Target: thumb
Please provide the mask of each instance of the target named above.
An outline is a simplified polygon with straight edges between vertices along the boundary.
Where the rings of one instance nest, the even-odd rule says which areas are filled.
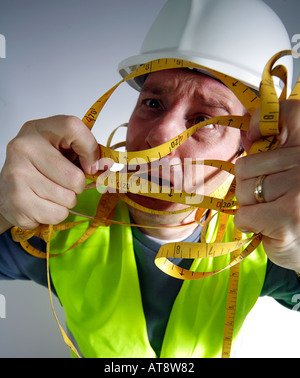
[[[92,175],[96,173],[97,172],[98,160],[99,162],[101,156],[101,152],[100,147],[96,141],[96,145],[93,145],[93,149],[91,149],[87,155],[79,154],[79,158],[80,164],[85,173]]]

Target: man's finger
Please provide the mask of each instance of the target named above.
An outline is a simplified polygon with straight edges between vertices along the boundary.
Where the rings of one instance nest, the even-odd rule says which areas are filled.
[[[85,172],[91,174],[93,169],[92,168],[100,158],[100,148],[93,134],[92,133],[79,118],[72,116],[55,116],[49,118],[47,124],[44,125],[49,135],[49,139],[58,150],[62,148],[66,150],[71,149],[78,155],[81,165]],[[48,122],[51,122],[53,127],[52,130],[53,131],[50,135]]]
[[[281,146],[285,147],[300,146],[300,100],[285,100],[280,102],[279,125],[280,135],[277,136]],[[259,122],[260,109],[257,109],[253,115],[250,122],[249,129],[247,133],[247,139],[252,143],[262,138]]]

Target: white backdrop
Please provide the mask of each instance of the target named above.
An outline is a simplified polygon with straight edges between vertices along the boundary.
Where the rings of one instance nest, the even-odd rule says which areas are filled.
[[[22,124],[28,120],[45,117],[56,114],[73,114],[81,118],[96,99],[120,80],[117,70],[118,63],[129,56],[137,54],[145,34],[165,1],[159,0],[144,1],[135,0],[0,0],[0,34],[6,38],[6,59],[0,58],[0,161],[2,166],[5,158],[5,146],[17,133]],[[46,289],[30,282],[10,282],[0,281],[0,293],[6,298],[6,319],[0,319],[0,357],[69,357],[69,350],[64,345],[52,314]],[[246,357],[300,357],[299,339],[300,341],[299,313],[286,310],[271,299],[259,299],[258,304],[247,319],[237,356]],[[94,132],[100,143],[105,143],[109,132],[116,126],[127,121],[136,100],[136,92],[124,84],[107,104]],[[267,0],[287,25],[290,36],[300,33],[300,27],[297,21],[300,9],[299,0]],[[62,323],[64,318],[57,301],[55,306]],[[296,77],[300,72],[300,63],[295,60]],[[262,25],[253,25],[258,29]]]

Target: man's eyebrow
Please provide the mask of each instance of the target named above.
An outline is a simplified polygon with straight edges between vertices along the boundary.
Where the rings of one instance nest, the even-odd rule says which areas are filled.
[[[228,112],[232,111],[231,110],[230,102],[228,105],[227,101],[223,101],[216,98],[211,98],[209,99],[202,99],[201,102],[204,105],[208,107],[215,108],[223,109],[224,110]]]
[[[210,93],[208,96],[198,92],[196,92],[195,97],[205,106],[213,108],[217,108],[222,109],[230,113],[232,109],[231,110],[232,101],[228,97],[222,96],[223,97],[218,96],[214,96]]]

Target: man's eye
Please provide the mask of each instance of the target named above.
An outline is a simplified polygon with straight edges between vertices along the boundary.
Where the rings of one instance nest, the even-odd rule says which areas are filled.
[[[188,123],[189,123],[189,127],[193,126],[201,122],[206,121],[209,117],[204,116],[200,116],[194,119],[190,119]]]
[[[201,122],[203,122],[207,120],[209,118],[204,116],[200,116],[198,117],[194,120],[194,123],[195,125]]]
[[[202,115],[204,116],[200,116],[194,119],[189,121],[190,126],[189,127],[197,125],[197,124],[208,120],[211,117],[206,116]],[[215,125],[211,124],[209,124],[205,126],[202,126],[200,130],[203,129],[215,129]]]
[[[144,102],[149,108],[156,109],[160,109],[161,107],[160,102],[158,100],[154,99],[147,99],[149,100],[145,100]]]

